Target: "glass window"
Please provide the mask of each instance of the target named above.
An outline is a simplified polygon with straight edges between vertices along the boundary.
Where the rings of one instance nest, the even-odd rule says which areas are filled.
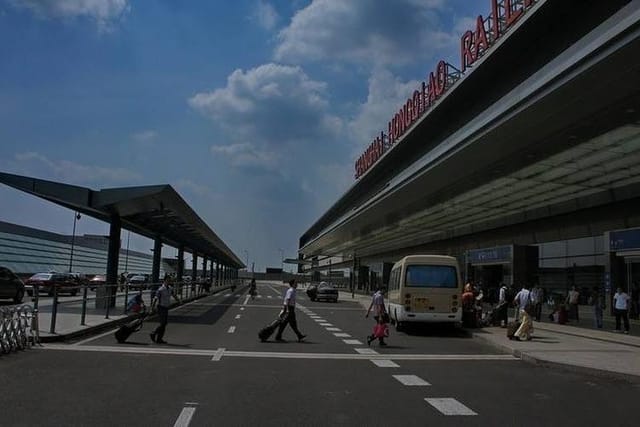
[[[456,268],[452,266],[432,265],[409,265],[406,269],[406,274],[405,285],[411,287],[449,288],[457,288]]]

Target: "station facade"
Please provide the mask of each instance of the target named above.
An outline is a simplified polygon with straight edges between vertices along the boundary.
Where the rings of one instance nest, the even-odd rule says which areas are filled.
[[[367,290],[386,284],[392,264],[406,254],[435,253],[457,256],[467,279],[482,283],[488,291],[503,283],[515,286],[538,283],[550,293],[564,293],[574,285],[588,292],[596,286],[612,294],[618,286],[631,291],[640,284],[640,114],[640,8],[637,1],[615,0],[584,5],[581,1],[490,1],[487,16],[479,16],[475,26],[461,36],[461,64],[457,66],[440,62],[392,118],[355,164],[355,183],[299,238],[300,271],[325,273],[328,265],[348,271],[353,288]]]

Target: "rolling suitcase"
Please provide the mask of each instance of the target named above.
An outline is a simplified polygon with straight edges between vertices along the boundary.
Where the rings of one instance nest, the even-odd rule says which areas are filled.
[[[519,327],[520,327],[521,323],[520,321],[515,321],[517,322],[512,322],[508,323],[507,328],[507,336],[510,340],[514,338],[515,334]]]
[[[115,333],[115,337],[118,343],[124,343],[133,332],[139,331],[142,327],[143,322],[143,318],[141,317],[121,326]]]
[[[280,325],[283,321],[285,316],[282,311],[277,318],[268,325],[261,329],[258,334],[260,341],[266,342],[269,338],[275,331]]]

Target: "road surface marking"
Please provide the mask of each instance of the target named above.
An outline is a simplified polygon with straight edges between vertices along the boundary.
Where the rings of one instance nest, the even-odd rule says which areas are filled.
[[[268,295],[267,298],[269,299],[274,298],[270,295]]]
[[[425,398],[425,401],[431,405],[443,414],[448,416],[457,415],[468,416],[479,415],[473,411],[453,398]]]
[[[343,342],[350,345],[362,345],[362,342],[356,339],[344,339]]]
[[[340,338],[347,338],[351,337],[351,335],[347,333],[341,332],[335,332],[333,335]]]
[[[384,367],[395,368],[400,366],[391,360],[379,359],[375,359],[370,361],[379,367]]]
[[[320,326],[331,327],[334,325],[330,323],[326,323],[326,322],[324,323],[320,323],[319,322]]]
[[[378,352],[373,349],[367,348],[356,348],[355,351],[361,354],[367,355],[378,354],[379,354]]]
[[[240,319],[241,317],[241,315],[239,314],[235,316],[235,319]]]
[[[392,375],[394,378],[404,385],[409,386],[429,386],[432,385],[421,378],[415,375]]]
[[[225,348],[218,348],[218,349],[214,354],[211,360],[212,361],[220,361],[225,351]]]
[[[436,354],[379,354],[374,349],[364,348],[355,348],[358,354],[350,353],[312,353],[235,351],[225,350],[224,357],[264,358],[308,359],[351,360],[373,360],[377,359],[394,360],[412,360],[417,361],[424,360],[473,361],[516,361],[521,360],[511,355],[503,354],[490,355],[480,354],[475,355],[465,354],[452,354],[448,355]],[[90,352],[167,355],[199,356],[212,357],[216,354],[217,350],[207,349],[193,349],[141,346],[93,346],[89,345],[79,346],[64,344],[46,343],[41,347],[36,347],[33,351],[44,351],[48,350],[61,351],[77,351]]]
[[[231,326],[230,328],[229,326],[228,333],[234,333],[236,328],[235,326]]]
[[[192,406],[184,406],[178,418],[174,424],[174,427],[188,427],[196,410],[196,408]]]
[[[233,294],[228,293],[230,294],[225,294],[224,297],[228,297],[232,295]]]
[[[243,303],[243,305],[246,305],[250,298],[250,295],[246,295],[245,299]]]
[[[241,307],[240,310],[243,311],[246,309],[243,307]]]
[[[341,329],[336,327],[326,327],[326,330],[329,331],[337,332],[341,332]]]
[[[327,321],[324,319],[313,319],[318,323],[324,323]]]

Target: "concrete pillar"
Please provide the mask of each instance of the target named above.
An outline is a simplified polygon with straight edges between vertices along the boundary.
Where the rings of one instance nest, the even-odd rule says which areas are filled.
[[[214,260],[212,257],[209,272],[209,280],[211,280],[213,284],[214,270]]]
[[[160,266],[162,251],[162,241],[160,237],[156,237],[154,240],[153,261],[152,268],[152,283],[158,283],[160,280]]]
[[[117,215],[112,215],[110,222],[109,239],[107,255],[106,283],[110,285],[116,285],[118,281],[118,271],[120,244],[121,224],[121,218]],[[96,308],[106,308],[108,303],[110,307],[115,307],[115,302],[116,286],[105,288],[97,288],[99,290],[96,301]],[[108,297],[107,299],[99,297]]]
[[[177,264],[176,279],[179,283],[182,279],[184,272],[184,247],[182,244],[178,249],[178,257]]]
[[[203,280],[206,280],[207,268],[207,264],[208,260],[207,256],[203,256],[202,263],[202,274]]]

